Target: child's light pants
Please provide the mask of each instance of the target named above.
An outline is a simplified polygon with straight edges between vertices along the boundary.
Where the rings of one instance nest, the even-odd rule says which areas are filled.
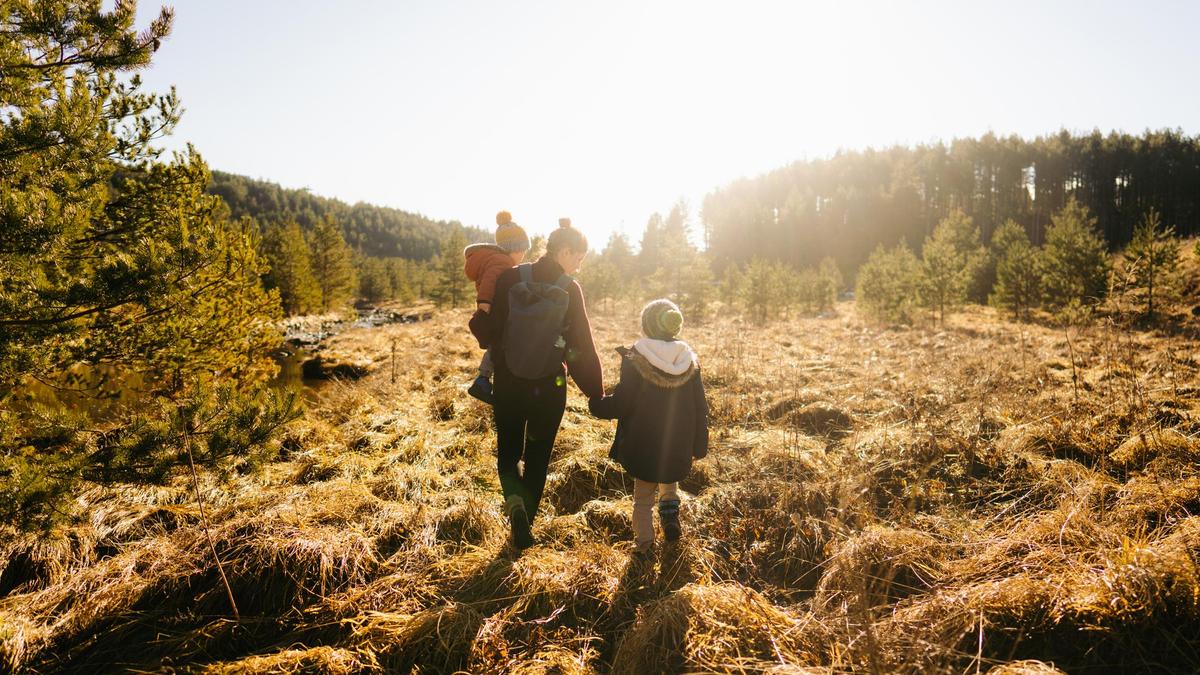
[[[651,546],[655,537],[653,522],[653,508],[659,501],[679,501],[678,483],[667,483],[661,484],[635,479],[633,491],[633,511],[632,520],[635,542],[639,548],[644,549]]]
[[[479,366],[479,377],[490,380],[494,372],[493,362],[491,354],[491,350],[490,348],[485,351]]]

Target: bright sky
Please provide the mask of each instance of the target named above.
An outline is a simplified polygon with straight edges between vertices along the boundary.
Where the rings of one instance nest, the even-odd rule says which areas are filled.
[[[361,200],[491,228],[496,210],[507,209],[532,233],[547,233],[562,215],[570,216],[600,248],[612,230],[623,228],[636,244],[649,214],[686,197],[696,223],[703,194],[741,176],[753,176],[802,158],[826,157],[841,148],[880,147],[995,132],[1031,136],[1067,129],[1140,132],[1147,128],[1180,127],[1191,135],[1200,131],[1200,67],[1200,3],[1179,2],[837,2],[565,1],[524,2],[257,0],[179,0],[175,28],[144,78],[152,90],[175,85],[187,111],[170,148],[192,141],[214,169],[262,178],[352,202]],[[143,27],[162,3],[142,0],[139,13]]]

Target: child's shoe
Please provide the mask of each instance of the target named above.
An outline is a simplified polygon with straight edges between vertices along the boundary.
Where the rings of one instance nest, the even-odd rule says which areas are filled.
[[[679,520],[679,513],[680,501],[676,499],[660,501],[658,505],[661,526],[666,541],[671,542],[678,540],[681,536],[681,526]]]
[[[491,383],[486,377],[480,376],[475,379],[468,390],[468,394],[477,399],[489,405],[494,405],[494,396]]]

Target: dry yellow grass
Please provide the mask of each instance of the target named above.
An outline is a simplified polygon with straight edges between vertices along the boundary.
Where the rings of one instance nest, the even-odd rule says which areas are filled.
[[[720,317],[685,330],[701,357],[712,409],[712,450],[683,485],[685,538],[644,561],[631,555],[630,479],[606,457],[613,425],[589,418],[584,399],[572,389],[535,532],[541,543],[519,557],[510,552],[498,494],[489,411],[464,394],[479,355],[465,329],[466,312],[444,312],[425,322],[342,334],[336,348],[375,368],[364,380],[326,385],[282,439],[280,460],[258,475],[203,479],[215,539],[243,619],[233,622],[186,482],[154,490],[122,487],[79,495],[88,517],[43,539],[0,529],[0,671],[171,670],[223,673],[491,672],[562,673],[686,671],[1031,673],[1196,671],[1200,663],[1200,343],[1181,334],[1134,332],[1104,322],[1071,331],[1006,321],[989,309],[970,308],[939,328],[889,329],[867,325],[845,304],[834,319],[795,319],[763,327]],[[616,347],[638,336],[633,307],[594,318],[607,374],[617,373]],[[391,383],[393,341],[400,357]]]

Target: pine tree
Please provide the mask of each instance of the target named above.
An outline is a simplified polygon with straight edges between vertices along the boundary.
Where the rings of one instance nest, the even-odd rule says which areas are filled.
[[[946,312],[963,303],[966,299],[978,272],[985,254],[979,242],[979,234],[970,217],[960,210],[955,210],[938,224],[931,236],[926,238],[922,251],[923,273],[923,288],[922,297],[927,305],[937,311],[939,322],[944,322]]]
[[[992,256],[996,263],[996,282],[990,298],[991,304],[1008,309],[1018,318],[1028,319],[1030,310],[1040,303],[1042,288],[1042,253],[1031,243],[1023,226],[1009,219],[997,229],[992,238]]]
[[[718,298],[725,307],[736,310],[742,306],[742,301],[745,295],[746,280],[742,270],[737,264],[728,264],[725,269],[718,288]]]
[[[912,323],[916,317],[916,311],[921,299],[920,292],[923,281],[921,264],[906,243],[902,242],[898,247],[888,250],[880,244],[858,271],[856,290],[856,303],[869,316],[881,321],[899,323]]]
[[[612,232],[606,246],[602,252],[601,256],[611,262],[621,276],[625,278],[632,276],[635,272],[636,257],[632,250],[628,237],[622,232]]]
[[[368,302],[374,304],[380,303],[392,297],[392,287],[387,264],[383,259],[360,255],[357,265],[359,272],[359,281],[358,296]]]
[[[306,314],[316,310],[320,303],[320,291],[313,275],[310,251],[298,223],[291,221],[285,224],[268,228],[263,247],[271,269],[264,279],[266,287],[278,289],[283,311],[288,315]]]
[[[463,268],[463,251],[467,245],[465,235],[460,228],[452,231],[445,241],[440,254],[431,264],[431,269],[434,275],[430,295],[439,306],[457,307],[466,302],[471,296],[472,290],[470,282],[465,275]]]
[[[1173,227],[1162,228],[1160,214],[1151,208],[1135,228],[1132,240],[1124,252],[1125,271],[1132,287],[1145,293],[1145,316],[1152,320],[1156,314],[1155,303],[1157,297],[1160,304],[1174,292],[1178,279],[1180,261],[1178,240]]]
[[[832,299],[832,303],[836,303],[838,297],[844,289],[845,281],[840,267],[835,259],[831,257],[827,257],[821,260],[819,267],[819,271],[829,282],[833,289],[834,294]]]
[[[696,324],[703,322],[707,316],[708,308],[713,299],[714,291],[712,268],[707,256],[697,251],[691,250],[680,263],[675,300],[688,320]]]
[[[1045,297],[1053,308],[1062,308],[1074,303],[1084,305],[1093,304],[1104,296],[1110,264],[1104,242],[1096,229],[1096,219],[1090,215],[1087,208],[1072,198],[1063,209],[1054,214],[1046,235],[1043,276]]]
[[[173,14],[165,9],[144,32],[135,29],[135,4],[119,1],[106,13],[99,1],[47,0],[3,3],[0,26],[0,194],[0,403],[7,403],[29,378],[70,386],[81,394],[103,396],[109,384],[135,372],[144,375],[144,392],[134,404],[116,408],[109,423],[101,424],[86,410],[60,406],[43,416],[0,404],[0,520],[7,523],[47,525],[56,518],[69,517],[80,482],[163,482],[188,461],[181,438],[187,430],[197,431],[196,463],[214,468],[251,467],[261,451],[268,453],[271,431],[294,414],[293,404],[256,390],[273,369],[268,350],[279,342],[271,323],[279,314],[278,293],[264,290],[260,280],[267,271],[256,226],[250,221],[231,222],[220,199],[205,193],[211,174],[192,148],[161,164],[153,144],[177,124],[180,108],[173,92],[162,97],[142,92],[137,74],[169,32]],[[228,393],[214,401],[206,394],[216,390]]]
[[[643,234],[638,255],[638,269],[641,277],[647,277],[654,274],[662,265],[663,251],[663,219],[659,213],[655,213],[650,216]]]
[[[350,300],[357,287],[357,280],[351,252],[344,240],[339,227],[330,216],[318,222],[312,234],[310,245],[313,275],[319,291],[319,304],[321,311],[328,312],[341,306]]]
[[[400,258],[388,258],[387,263],[387,271],[390,288],[390,297],[401,303],[410,303],[417,297],[417,291],[414,276],[415,270],[419,269],[419,264]]]
[[[748,264],[744,273],[743,292],[743,301],[752,318],[760,324],[778,316],[790,304],[787,268],[780,263],[756,258]]]
[[[830,310],[834,306],[841,283],[840,271],[832,260],[827,258],[817,267],[804,268],[795,277],[795,296],[801,311],[807,314],[820,314]]]
[[[589,304],[594,303],[596,307],[604,306],[607,300],[607,308],[611,310],[611,301],[620,295],[624,285],[622,277],[615,263],[602,254],[595,260],[587,262],[580,271],[578,276],[580,284],[586,289],[589,299]]]

